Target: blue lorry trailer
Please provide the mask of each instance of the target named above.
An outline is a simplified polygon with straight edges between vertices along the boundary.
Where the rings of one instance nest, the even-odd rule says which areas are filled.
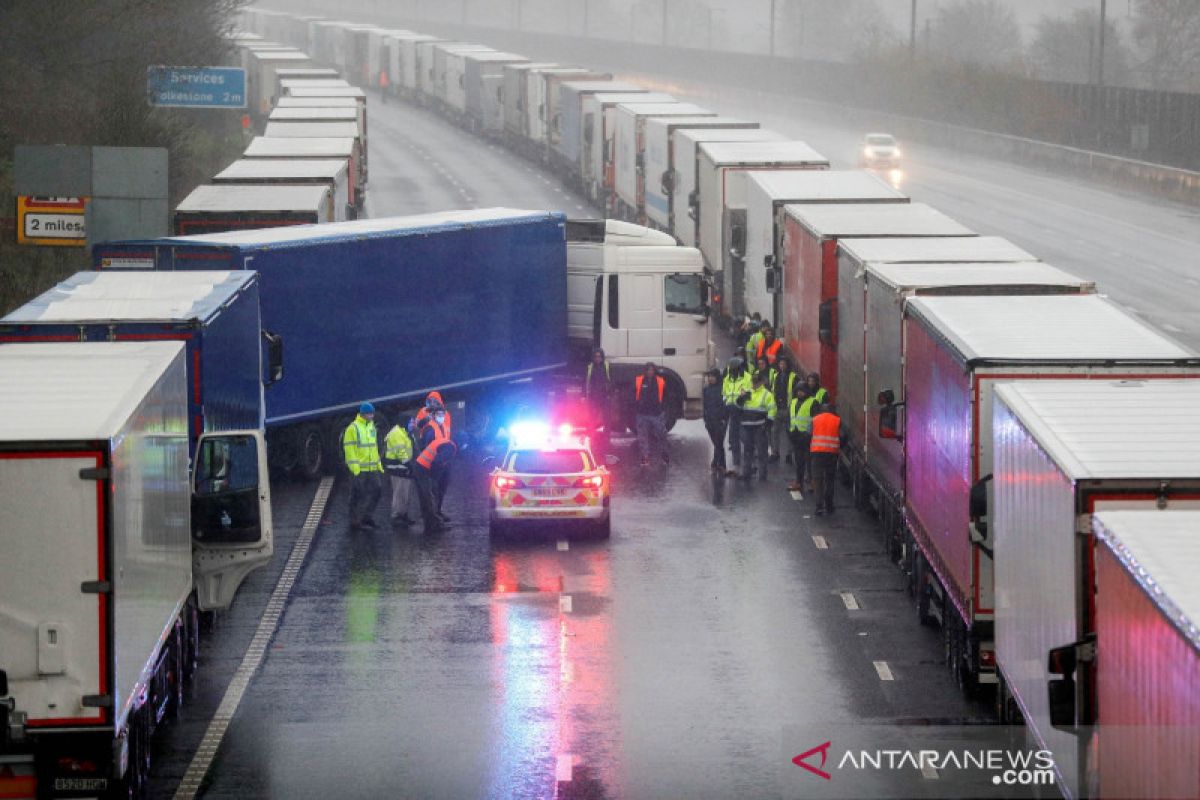
[[[497,388],[551,374],[566,365],[566,217],[558,213],[487,208],[416,216],[102,244],[93,249],[95,268],[175,270],[251,269],[260,273],[263,326],[287,342],[287,378],[265,389],[265,421],[273,465],[314,476],[332,467],[340,455],[340,432],[364,399],[395,413],[412,405],[434,389],[469,403],[479,399],[489,406]]]
[[[29,341],[134,341],[177,340],[185,343],[188,387],[189,456],[195,456],[196,439],[204,432],[263,428],[263,367],[258,276],[249,270],[199,272],[173,279],[162,274],[80,272],[0,319],[0,342]]]

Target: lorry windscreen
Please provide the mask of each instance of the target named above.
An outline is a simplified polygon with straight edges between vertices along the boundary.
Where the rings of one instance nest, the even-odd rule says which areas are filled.
[[[702,276],[695,274],[677,274],[665,277],[664,290],[665,311],[673,313],[700,315],[705,313],[704,294]]]

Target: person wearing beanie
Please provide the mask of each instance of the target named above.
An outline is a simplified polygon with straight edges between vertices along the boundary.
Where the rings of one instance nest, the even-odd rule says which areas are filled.
[[[349,503],[350,529],[375,528],[376,524],[373,515],[382,491],[381,482],[383,470],[378,444],[377,431],[374,422],[375,407],[368,401],[360,405],[357,416],[345,430],[343,440],[345,462],[351,477],[351,487]]]

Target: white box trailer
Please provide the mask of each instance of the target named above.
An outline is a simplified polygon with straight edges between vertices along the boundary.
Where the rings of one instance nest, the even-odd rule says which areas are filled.
[[[229,184],[206,184],[197,187],[177,205],[173,215],[173,229],[176,236],[219,233],[227,231],[335,222],[337,214],[334,205],[333,190],[323,183],[299,184]]]
[[[613,175],[611,207],[617,217],[639,224],[644,224],[645,160],[645,123],[649,117],[692,119],[717,118],[716,113],[695,104],[674,101],[666,103],[638,102],[616,104],[613,115],[614,141],[611,157]]]
[[[967,685],[996,682],[993,624],[996,612],[994,558],[999,558],[989,510],[995,507],[989,475],[993,475],[993,400],[997,383],[1014,380],[1075,380],[1091,386],[1105,382],[1200,376],[1200,354],[1175,342],[1098,295],[1031,295],[911,297],[905,305],[902,388],[886,387],[905,406],[881,408],[882,426],[903,438],[904,552],[914,554],[909,574],[916,577],[922,618],[934,618],[943,625],[952,665]],[[1137,425],[1129,419],[1125,426],[1132,431]]]
[[[325,67],[308,66],[304,67],[279,67],[275,69],[275,82],[271,92],[275,99],[275,105],[278,106],[278,101],[284,97],[282,81],[289,80],[335,80],[340,77],[336,69]]]
[[[1089,775],[1088,785],[1098,785],[1102,797],[1200,798],[1200,770],[1196,769],[1195,754],[1200,753],[1200,698],[1194,688],[1200,685],[1200,599],[1196,578],[1200,571],[1200,511],[1156,510],[1103,511],[1094,515],[1096,594],[1094,628],[1097,646],[1094,680],[1096,703],[1089,713],[1078,714],[1079,724],[1092,725],[1098,744],[1094,761],[1084,767]]]
[[[340,78],[290,78],[279,80],[279,86],[284,96],[291,95],[300,96],[304,95],[295,94],[296,90],[309,89],[348,89],[355,88],[347,80]]]
[[[630,93],[608,93],[587,95],[582,98],[582,117],[585,123],[581,130],[583,138],[581,152],[582,179],[590,197],[594,200],[607,199],[611,193],[614,179],[611,169],[615,135],[615,120],[616,106],[625,103],[673,103],[678,101],[667,93],[638,91]]]
[[[699,220],[698,245],[710,270],[718,275],[718,285],[722,286],[722,312],[729,318],[745,314],[744,295],[745,278],[744,273],[746,238],[746,177],[750,171],[777,170],[824,170],[829,168],[829,161],[803,141],[793,141],[707,142],[700,144],[697,163],[697,193],[693,207]]]
[[[745,274],[747,311],[760,313],[763,318],[776,322],[776,334],[781,338],[786,325],[783,298],[787,257],[783,251],[785,206],[791,204],[839,204],[908,203],[908,198],[872,174],[861,171],[827,170],[754,171],[747,176],[746,197],[746,239]]]
[[[418,50],[418,45],[424,42],[433,42],[446,41],[436,36],[423,34],[393,37],[393,61],[396,72],[393,76],[396,85],[402,88],[405,94],[411,97],[416,97],[420,86],[419,69],[420,60]]]
[[[211,179],[214,184],[273,184],[277,185],[316,184],[325,186],[331,191],[334,216],[334,222],[354,219],[357,215],[349,189],[349,159],[242,159],[234,162]]]
[[[275,70],[282,67],[294,68],[310,65],[311,61],[308,55],[297,50],[265,51],[251,51],[247,75],[247,89],[248,107],[257,115],[264,116],[270,112],[275,96],[274,91],[279,84]]]
[[[264,131],[264,137],[280,139],[299,138],[312,138],[327,139],[352,138],[356,141],[357,157],[354,161],[354,165],[357,170],[357,184],[360,191],[364,191],[368,181],[368,147],[366,137],[358,121],[324,122],[319,121],[285,122],[267,122]]]
[[[464,54],[471,52],[487,53],[496,52],[492,47],[476,44],[438,44],[433,46],[434,68],[434,100],[443,108],[461,115],[465,113],[466,99]]]
[[[876,401],[880,392],[902,385],[903,323],[906,302],[912,297],[942,295],[1005,295],[1094,293],[1094,284],[1043,262],[1018,260],[980,261],[965,259],[1002,257],[984,236],[961,240],[963,260],[943,263],[895,263],[846,261],[845,270],[839,269],[837,360],[839,376],[839,408],[847,441],[842,453],[854,478],[858,498],[871,495],[885,520],[884,529],[890,531],[903,507],[903,449],[896,440],[879,438],[880,407]],[[981,248],[971,256],[972,243]],[[1019,259],[1022,252],[1014,250],[1012,258]]]
[[[560,136],[563,95],[561,87],[564,83],[575,82],[611,81],[612,75],[608,73],[593,72],[571,74],[547,73],[542,75],[541,95],[544,108],[542,115],[543,123],[542,133],[545,149],[543,156],[547,162],[552,160],[557,149]]]
[[[995,558],[995,633],[1002,705],[1015,704],[1036,744],[1052,751],[1063,795],[1081,796],[1080,757],[1088,741],[1052,725],[1049,682],[1059,676],[1049,673],[1050,651],[1079,644],[1075,687],[1061,697],[1085,712],[1091,703],[1096,675],[1123,647],[1113,640],[1100,640],[1095,625],[1096,596],[1094,515],[1138,509],[1160,517],[1200,507],[1200,420],[1194,412],[1200,402],[1200,380],[1107,379],[1098,374],[1090,380],[1063,381],[1049,380],[1004,382],[996,386],[992,406],[986,409],[994,439],[992,530],[986,536]],[[1169,669],[1138,682],[1168,688],[1181,661],[1168,660]],[[1127,647],[1148,649],[1156,640],[1148,626]],[[1187,753],[1192,781],[1197,778],[1195,749]],[[1144,731],[1145,741],[1157,740],[1166,731]],[[1173,733],[1195,742],[1196,728]],[[1126,696],[1120,703],[1127,706],[1151,697]],[[1196,685],[1181,689],[1192,703]],[[1093,648],[1084,641],[1097,633]],[[1106,708],[1099,708],[1101,726]],[[1193,528],[1192,542],[1200,542]]]
[[[389,93],[395,91],[392,68],[392,48],[391,44],[397,36],[408,36],[413,32],[402,29],[377,29],[367,31],[368,45],[368,53],[367,68],[371,86],[380,88],[380,74],[386,74],[390,85]]]
[[[417,99],[423,103],[429,103],[437,98],[437,90],[435,66],[436,62],[435,49],[450,46],[477,46],[467,42],[452,40],[428,40],[416,42]]]
[[[590,120],[585,118],[583,104],[585,97],[597,94],[631,93],[635,94],[644,93],[642,88],[632,83],[611,80],[599,81],[585,80],[581,81],[567,80],[559,85],[558,113],[552,121],[551,134],[552,163],[563,176],[573,181],[579,181],[583,175],[582,156],[586,129],[590,129]]]
[[[465,104],[466,117],[474,129],[490,135],[497,135],[503,131],[503,68],[505,64],[526,63],[530,60],[523,56],[511,53],[494,51],[467,52],[463,56]]]
[[[506,141],[516,147],[520,147],[526,138],[527,112],[525,97],[526,93],[526,77],[532,70],[542,68],[557,68],[559,64],[552,62],[525,62],[505,64],[502,69],[503,78],[502,97],[504,124],[503,134]]]
[[[684,246],[696,246],[698,239],[697,230],[699,222],[695,215],[698,192],[697,185],[698,147],[703,142],[787,141],[789,137],[774,131],[758,128],[708,128],[702,129],[681,129],[673,133],[674,170],[669,204],[671,209],[670,233]]]
[[[611,78],[607,73],[598,73],[581,67],[557,66],[555,67],[536,67],[525,72],[522,101],[525,109],[524,122],[524,138],[520,143],[527,148],[530,155],[541,158],[545,156],[549,123],[549,98],[552,92],[556,97],[558,84],[566,80],[592,79],[599,80]]]
[[[67,342],[0,345],[0,550],[0,668],[7,682],[0,746],[5,764],[25,758],[36,765],[36,795],[52,796],[56,782],[75,779],[80,790],[107,796],[148,751],[146,737],[181,688],[181,674],[194,659],[197,622],[193,593],[188,456],[187,383],[182,342]],[[72,769],[87,761],[86,772]]]
[[[643,124],[641,152],[643,165],[639,179],[641,183],[645,223],[669,232],[672,210],[672,189],[676,177],[674,151],[675,132],[689,129],[758,129],[760,123],[717,115],[705,116],[678,117],[656,116],[646,118]]]

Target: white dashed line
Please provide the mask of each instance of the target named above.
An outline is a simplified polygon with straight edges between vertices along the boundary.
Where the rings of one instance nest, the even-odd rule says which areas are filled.
[[[815,535],[811,537],[814,544],[817,549],[824,550],[828,549],[828,544],[826,540],[823,536]]]
[[[844,591],[839,594],[847,610],[859,610],[860,606],[854,595],[848,591]]]
[[[555,773],[556,781],[560,783],[571,782],[573,775],[573,756],[569,753],[559,754],[556,760],[556,771]]]
[[[571,595],[562,595],[559,599],[559,607],[560,613],[572,613],[573,604]]]
[[[326,477],[320,482],[302,529],[292,549],[279,580],[273,590],[257,629],[205,733],[203,738],[176,791],[175,800],[189,800],[196,796],[216,755],[228,726],[232,720],[251,680],[264,659],[267,646],[277,630],[285,605],[309,550],[324,511],[334,481],[333,477]]]
[[[557,551],[565,551],[569,550],[569,541],[565,539],[561,539],[557,541]]]
[[[876,671],[881,681],[894,681],[894,677],[886,661],[874,661],[873,664]]]
[[[788,491],[794,501],[799,502],[803,500],[803,494],[799,491]]]

